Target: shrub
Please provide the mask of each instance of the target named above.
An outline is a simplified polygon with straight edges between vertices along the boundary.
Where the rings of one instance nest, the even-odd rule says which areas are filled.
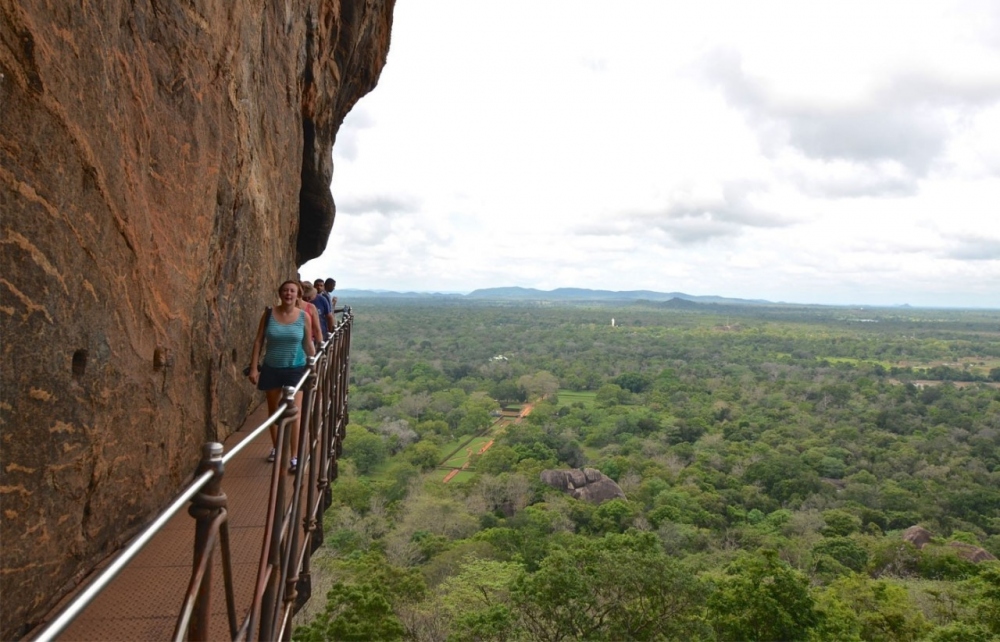
[[[927,546],[919,552],[917,569],[920,576],[927,579],[940,580],[954,580],[965,579],[975,576],[978,571],[977,564],[961,557],[954,551],[947,547]]]
[[[810,592],[807,578],[777,557],[775,551],[764,551],[763,554],[743,554],[726,567],[725,573],[708,599],[708,619],[720,640],[800,640],[806,638],[809,630],[819,622],[819,615]]]
[[[906,577],[916,575],[918,571],[918,565],[920,557],[920,553],[911,543],[896,539],[886,539],[878,542],[870,552],[868,571],[874,577],[888,576],[893,577]]]
[[[822,534],[829,537],[836,536],[846,536],[858,531],[861,524],[860,518],[846,511],[838,509],[832,509],[823,512],[822,514],[825,526],[820,530]]]
[[[846,537],[826,538],[814,546],[813,551],[814,555],[829,556],[853,571],[861,571],[867,564],[869,557],[868,552],[854,540]]]

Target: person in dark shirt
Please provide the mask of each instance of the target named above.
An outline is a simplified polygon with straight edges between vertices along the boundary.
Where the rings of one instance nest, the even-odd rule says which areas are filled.
[[[331,309],[335,314],[336,310],[337,297],[335,297],[333,293],[336,286],[336,281],[332,278],[327,278],[324,283],[324,292],[331,302]]]
[[[319,314],[320,323],[323,341],[325,341],[329,338],[329,334],[333,329],[335,324],[331,302],[327,296],[322,291],[322,281],[317,280],[318,287],[306,290],[305,300],[313,304],[316,308]]]

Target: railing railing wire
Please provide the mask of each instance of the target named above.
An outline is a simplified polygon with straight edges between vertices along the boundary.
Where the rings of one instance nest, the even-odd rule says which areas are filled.
[[[238,641],[291,639],[291,618],[311,594],[310,556],[323,542],[322,514],[332,503],[330,484],[337,478],[337,463],[348,421],[347,397],[352,310],[345,306],[341,319],[315,357],[310,359],[306,375],[293,387],[284,387],[279,408],[226,454],[221,443],[206,442],[193,481],[120,553],[110,565],[87,584],[35,638],[36,642],[54,641],[118,575],[189,501],[189,513],[195,520],[194,557],[192,572],[186,593],[178,598],[180,603],[172,640],[208,640],[209,634],[214,555],[217,547],[220,553],[230,639]],[[222,485],[226,463],[273,425],[277,426],[276,462],[272,468],[266,522],[251,605],[236,605],[232,568],[227,501]],[[291,436],[291,427],[300,414],[293,397],[301,390],[303,394],[297,456],[299,462],[288,489]],[[236,615],[246,613],[241,622]]]

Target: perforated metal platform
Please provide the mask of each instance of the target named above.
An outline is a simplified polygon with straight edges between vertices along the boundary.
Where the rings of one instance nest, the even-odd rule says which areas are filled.
[[[192,571],[195,521],[185,510],[176,516],[59,637],[63,641],[163,641],[171,638]],[[243,608],[236,616],[242,621],[252,598],[263,538],[272,464],[265,462],[271,443],[266,431],[226,464],[222,487],[228,498],[229,524],[236,604]],[[229,640],[222,567],[219,552],[214,555],[211,640]],[[225,442],[225,452],[229,451],[267,418],[266,406],[262,406],[248,416],[242,427]]]

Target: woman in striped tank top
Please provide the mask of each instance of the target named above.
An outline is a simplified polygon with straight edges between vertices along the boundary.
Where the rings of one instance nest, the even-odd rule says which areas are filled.
[[[315,354],[311,324],[307,314],[296,306],[300,287],[298,281],[288,280],[281,284],[278,290],[280,302],[269,314],[265,312],[260,321],[252,352],[249,375],[249,380],[266,393],[269,414],[273,414],[279,405],[283,386],[295,386],[305,373],[307,366],[307,358]],[[291,426],[291,450],[290,473],[297,468],[299,422],[297,418]],[[267,348],[263,363],[259,373],[257,367],[261,349],[266,338]],[[301,416],[302,390],[295,395],[295,402]],[[273,446],[277,444],[277,428],[273,425],[270,429]],[[274,461],[276,452],[273,447],[267,461]]]

